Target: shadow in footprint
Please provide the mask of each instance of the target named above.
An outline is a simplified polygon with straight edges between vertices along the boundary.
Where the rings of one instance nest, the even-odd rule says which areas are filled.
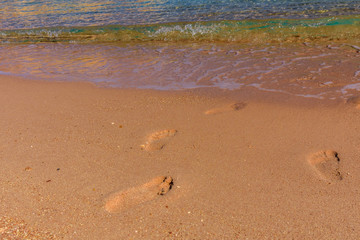
[[[173,181],[172,177],[166,176],[161,176],[153,179],[145,184],[112,194],[106,201],[104,207],[106,211],[110,213],[114,213],[118,212],[134,207],[138,205],[155,199],[160,196],[164,195],[169,191],[170,191],[173,185]]]
[[[237,102],[239,103],[235,103],[228,105],[222,107],[216,108],[211,109],[204,112],[207,115],[212,115],[227,112],[233,111],[237,111],[246,107],[246,103],[242,102]]]
[[[360,109],[360,96],[355,96],[351,97],[348,99],[346,101],[347,104],[351,104],[353,105],[358,109]]]
[[[160,150],[164,148],[166,144],[170,141],[170,139],[176,135],[177,131],[178,130],[172,129],[168,130],[164,130],[152,133],[147,139],[146,143],[143,145],[141,145],[141,148],[147,151],[149,151]]]
[[[340,171],[340,159],[337,152],[332,150],[327,150],[325,151],[320,151],[313,154],[309,157],[308,161],[310,165],[314,168],[321,178],[331,183],[334,182],[339,181],[343,179],[343,177]]]

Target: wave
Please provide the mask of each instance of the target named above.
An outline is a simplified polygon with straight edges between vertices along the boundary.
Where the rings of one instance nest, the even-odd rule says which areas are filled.
[[[202,22],[187,22],[145,25],[123,26],[119,25],[103,26],[79,27],[59,27],[13,30],[0,30],[0,43],[25,43],[48,42],[92,43],[125,42],[148,42],[152,41],[167,42],[222,42],[253,43],[258,44],[269,43],[323,41],[348,41],[357,42],[360,38],[360,15],[355,16],[319,18],[320,19],[280,19],[258,20],[226,21]]]

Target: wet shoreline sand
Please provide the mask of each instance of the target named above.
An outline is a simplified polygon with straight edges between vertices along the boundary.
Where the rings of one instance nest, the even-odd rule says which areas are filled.
[[[3,44],[0,48],[0,73],[12,76],[20,76],[36,80],[63,81],[68,82],[75,81],[87,81],[102,87],[131,88],[166,90],[178,90],[206,88],[218,88],[228,90],[252,91],[256,89],[264,94],[269,93],[280,93],[302,97],[335,100],[348,98],[359,90],[360,68],[358,61],[360,48],[357,43],[330,41],[325,40],[318,42],[303,40],[299,42],[291,42],[279,44],[245,44],[213,42],[208,43],[179,41],[180,42],[124,43],[78,44],[72,43]]]
[[[179,91],[166,91],[98,88],[86,83],[73,83],[32,81],[6,76],[0,76],[0,103],[2,110],[0,117],[0,211],[4,219],[18,219],[47,239],[51,237],[61,239],[248,239],[294,238],[299,239],[353,239],[360,234],[357,224],[359,206],[357,198],[360,181],[359,149],[360,113],[356,107],[357,101],[324,101],[299,98],[273,93],[248,92],[243,94],[216,89]],[[0,226],[0,237],[7,233],[6,223]],[[14,240],[16,234],[7,236]]]

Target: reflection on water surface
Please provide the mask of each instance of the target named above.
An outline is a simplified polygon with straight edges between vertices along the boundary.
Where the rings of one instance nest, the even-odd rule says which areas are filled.
[[[45,44],[9,44],[0,46],[0,72],[28,77],[36,79],[45,79],[67,81],[89,81],[105,87],[146,88],[167,90],[172,89],[182,89],[204,87],[216,87],[226,89],[235,89],[254,88],[264,91],[282,92],[300,96],[335,99],[347,96],[355,89],[360,88],[357,84],[360,80],[360,64],[358,60],[358,54],[355,49],[347,45],[336,45],[325,47],[316,47],[296,46],[286,47],[274,46],[243,48],[235,44],[152,44],[71,44],[47,43]]]
[[[313,18],[343,15],[353,15],[360,14],[360,1],[348,0],[269,0],[251,0],[247,1],[241,0],[155,0],[109,1],[85,0],[41,0],[37,1],[29,0],[2,0],[0,7],[0,29],[12,29],[35,28],[62,26],[88,26],[111,25],[126,25],[149,24],[171,22],[206,21],[233,20],[283,18]]]

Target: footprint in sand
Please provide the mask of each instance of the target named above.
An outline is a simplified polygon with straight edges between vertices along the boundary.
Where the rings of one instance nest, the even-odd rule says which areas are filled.
[[[173,182],[172,177],[167,176],[161,176],[155,178],[148,182],[140,186],[135,187],[122,191],[113,194],[107,199],[104,207],[107,212],[111,213],[115,213],[138,205],[155,199],[161,196],[166,194],[172,188]]]
[[[353,96],[355,97],[351,97],[348,99],[346,101],[347,104],[351,104],[356,105],[354,106],[358,109],[360,109],[360,96]]]
[[[166,144],[168,143],[170,139],[176,135],[177,131],[178,130],[173,129],[169,129],[171,130],[164,130],[152,133],[147,139],[146,143],[143,145],[141,145],[141,148],[147,151],[159,150],[163,149]]]
[[[240,103],[234,103],[223,107],[215,108],[205,111],[205,114],[208,115],[218,114],[221,113],[233,111],[237,111],[244,108],[246,105],[246,103],[242,102],[238,102]]]
[[[340,160],[338,156],[338,153],[332,150],[327,150],[325,151],[321,151],[313,154],[309,157],[308,161],[310,165],[314,167],[316,171],[320,176],[322,178],[327,181],[332,182],[334,182],[339,181],[343,179],[343,177],[340,171]]]

